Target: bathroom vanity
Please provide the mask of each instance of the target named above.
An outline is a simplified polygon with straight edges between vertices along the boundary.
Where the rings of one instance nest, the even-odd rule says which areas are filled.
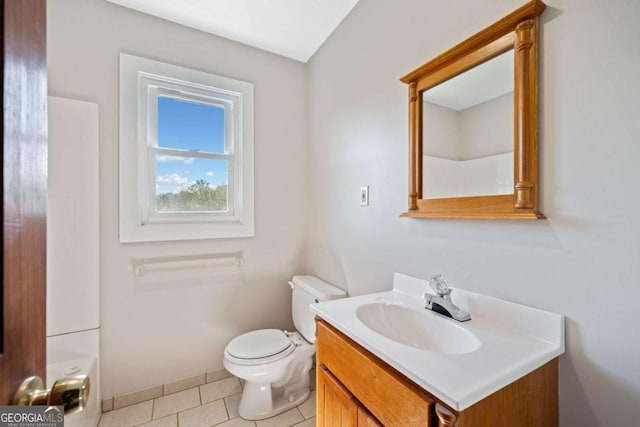
[[[317,316],[317,426],[542,426],[558,426],[558,356],[564,352],[564,316],[457,289],[452,294],[455,303],[472,314],[469,322],[458,322],[424,309],[423,293],[429,288],[426,281],[396,273],[392,291],[340,300],[310,306]]]

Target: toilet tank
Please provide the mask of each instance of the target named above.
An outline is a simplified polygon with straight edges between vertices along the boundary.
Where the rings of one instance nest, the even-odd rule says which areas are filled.
[[[295,275],[290,283],[293,290],[292,301],[292,312],[294,324],[296,329],[308,342],[315,343],[315,329],[314,314],[309,308],[310,304],[342,298],[346,298],[346,292],[314,276],[304,275]]]

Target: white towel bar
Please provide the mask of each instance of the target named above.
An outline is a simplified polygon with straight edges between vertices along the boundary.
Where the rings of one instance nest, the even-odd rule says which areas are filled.
[[[190,270],[208,268],[219,268],[226,269],[230,267],[242,268],[244,264],[244,260],[240,251],[236,253],[208,254],[184,256],[164,257],[141,259],[133,259],[132,261],[134,274],[139,277],[149,274],[156,273],[163,273],[184,270]]]

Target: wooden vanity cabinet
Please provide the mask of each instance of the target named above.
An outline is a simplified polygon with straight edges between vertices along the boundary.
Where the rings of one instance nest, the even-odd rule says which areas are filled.
[[[371,427],[382,426],[360,403],[328,370],[324,365],[318,366],[317,377],[317,406],[323,410],[318,412],[317,417],[317,425],[322,426],[332,426],[347,427],[351,426],[366,427]]]
[[[316,344],[317,354],[317,426],[335,427],[368,425],[399,426],[431,426],[434,400],[419,387],[411,382],[385,363],[322,320],[318,319]],[[358,414],[358,409],[371,413],[372,417],[368,424],[362,423]],[[334,415],[340,411],[340,418]]]
[[[502,426],[506,427],[533,426],[553,427],[558,425],[558,391],[557,358],[466,409],[459,412],[452,409],[374,355],[323,320],[317,317],[316,359],[317,363],[317,427],[371,427],[375,426],[402,427],[426,426],[431,427],[467,427]]]

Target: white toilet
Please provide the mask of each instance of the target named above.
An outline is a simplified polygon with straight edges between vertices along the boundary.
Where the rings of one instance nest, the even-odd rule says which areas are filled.
[[[290,332],[273,329],[264,329],[248,332],[233,339],[224,349],[224,366],[229,372],[245,381],[244,387],[239,406],[239,414],[243,419],[256,420],[272,417],[302,403],[310,394],[310,379],[309,372],[312,366],[312,357],[315,352],[315,332],[314,315],[309,308],[310,304],[346,297],[346,292],[313,276],[294,276],[290,284],[293,291],[292,300],[292,309],[293,319],[297,332]]]

